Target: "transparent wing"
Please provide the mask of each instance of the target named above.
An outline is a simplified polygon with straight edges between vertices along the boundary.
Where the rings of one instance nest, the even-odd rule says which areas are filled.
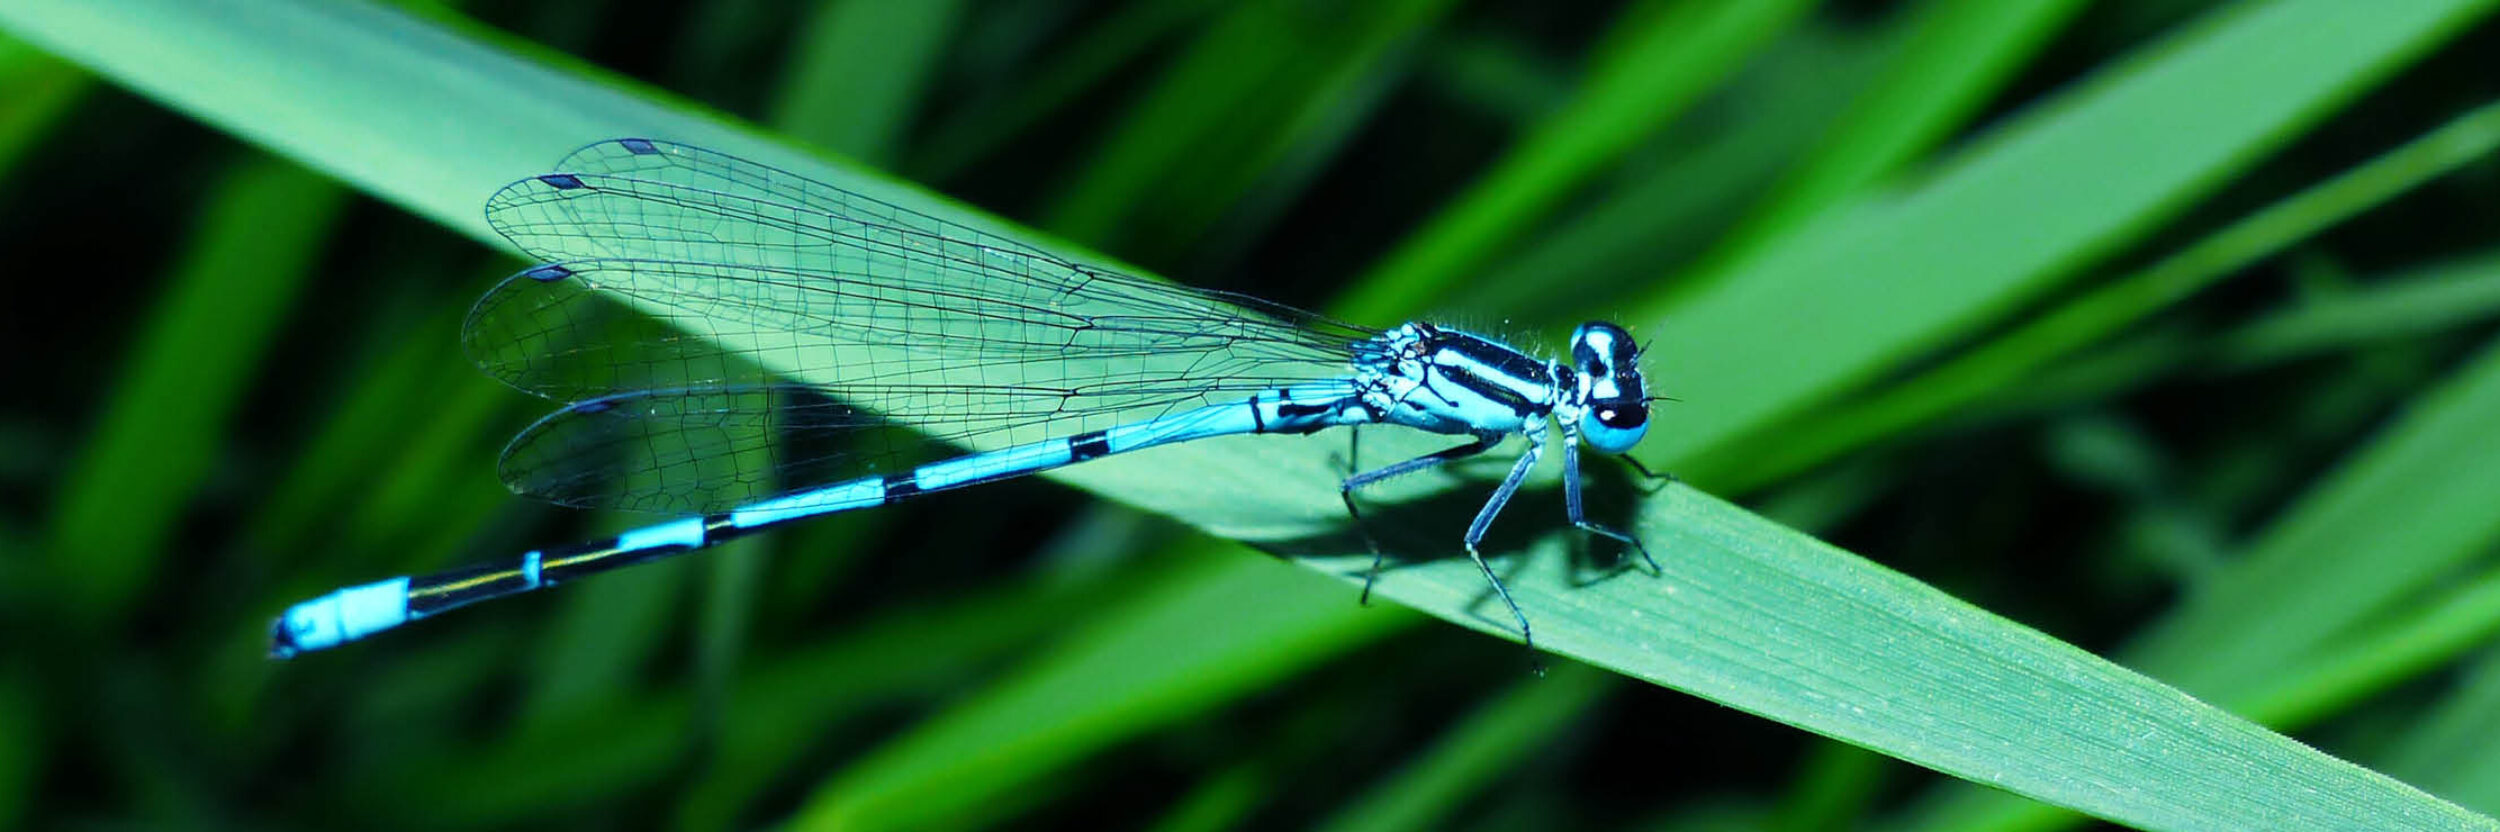
[[[770,496],[867,475],[895,473],[951,453],[940,440],[900,428],[876,413],[825,397],[809,386],[769,385],[640,390],[574,403],[534,423],[507,446],[500,462],[500,475],[517,492],[565,505],[686,514],[718,512]],[[1022,416],[1013,391],[932,390],[932,400],[960,404],[966,413],[954,441],[971,441],[986,431],[1010,429]]]
[[[1374,331],[1238,296],[1175,287],[1074,264],[1020,244],[756,164],[680,146],[621,139],[592,145],[568,158],[569,172],[522,180],[489,200],[488,221],[525,251],[554,262],[519,274],[493,289],[472,312],[463,336],[472,357],[488,374],[541,396],[576,402],[523,433],[505,453],[504,477],[516,490],[568,504],[665,511],[706,511],[872,473],[941,453],[929,444],[994,447],[1091,430],[1346,372],[1351,346]],[[879,427],[890,419],[912,424],[927,438],[903,439]]]
[[[508,443],[499,462],[499,474],[515,492],[565,505],[688,514],[719,511],[774,492],[781,477],[806,478],[811,455],[839,456],[854,448],[875,453],[896,450],[877,432],[880,418],[813,395],[802,386],[761,386],[639,391],[573,403],[530,426]],[[832,446],[822,451],[802,450],[785,437],[812,433],[825,436]]]
[[[698,147],[650,139],[625,138],[595,142],[570,153],[554,167],[559,172],[610,176],[731,195],[833,215],[857,218],[886,228],[902,229],[1000,251],[1011,251],[1039,257],[1051,257],[1028,244],[900,207],[780,169]]]

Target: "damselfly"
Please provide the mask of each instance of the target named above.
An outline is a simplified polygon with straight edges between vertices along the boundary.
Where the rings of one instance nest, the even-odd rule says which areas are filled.
[[[589,144],[548,173],[509,184],[487,202],[489,224],[541,264],[503,281],[475,306],[463,330],[467,351],[485,372],[525,392],[568,403],[519,434],[502,453],[501,475],[514,491],[564,504],[658,511],[686,515],[594,542],[528,552],[509,562],[348,587],[290,607],[273,626],[273,656],[333,647],[450,609],[711,546],[774,526],[1168,444],[1232,434],[1305,434],[1337,426],[1395,425],[1468,438],[1465,444],[1345,478],[1340,491],[1351,514],[1358,488],[1485,452],[1515,435],[1527,445],[1463,536],[1464,547],[1534,647],[1528,620],[1477,548],[1487,529],[1545,451],[1550,425],[1561,433],[1567,515],[1576,526],[1642,549],[1634,538],[1584,518],[1577,470],[1579,445],[1621,455],[1645,435],[1648,406],[1634,340],[1616,324],[1591,321],[1574,332],[1568,361],[1542,360],[1488,337],[1419,322],[1377,331],[1243,296],[1129,277],[757,163],[647,138]],[[911,467],[935,443],[953,456]],[[617,323],[626,307],[659,320]],[[895,422],[923,432],[901,440]]]

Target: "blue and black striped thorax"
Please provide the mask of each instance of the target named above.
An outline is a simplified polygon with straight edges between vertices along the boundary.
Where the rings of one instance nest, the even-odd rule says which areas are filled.
[[[1375,421],[1452,434],[1513,433],[1552,414],[1579,387],[1575,371],[1562,363],[1537,359],[1509,345],[1471,333],[1418,322],[1390,329],[1357,348],[1356,370],[1363,377],[1362,396]]]
[[[1612,454],[1626,451],[1645,434],[1648,399],[1638,366],[1640,350],[1625,330],[1608,322],[1589,322],[1573,333],[1570,362],[1539,359],[1505,343],[1468,332],[1417,322],[1395,327],[1355,346],[1358,394],[1370,421],[1407,426],[1447,434],[1486,435],[1534,430],[1550,417],[1570,437]]]

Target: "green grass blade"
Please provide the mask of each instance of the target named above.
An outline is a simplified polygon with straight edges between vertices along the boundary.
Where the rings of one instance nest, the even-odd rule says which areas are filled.
[[[2414,402],[2401,420],[2290,508],[2253,541],[2248,552],[2129,650],[2141,667],[2156,668],[2196,690],[2238,690],[2262,679],[2364,618],[2428,587],[2500,540],[2500,515],[2490,511],[2488,496],[2500,492],[2500,466],[2457,464],[2459,460],[2500,459],[2500,434],[2489,429],[2500,422],[2500,344],[2494,347],[2443,385]]]
[[[2226,336],[2216,348],[2215,363],[2226,369],[2244,369],[2363,345],[2428,334],[2485,320],[2500,313],[2500,254],[2486,254],[2376,279],[2349,292],[2297,304],[2294,308],[2257,320]]]
[[[2489,754],[2489,738],[2500,732],[2500,651],[2486,650],[2466,667],[2456,688],[2419,720],[2412,731],[2390,751],[2383,768],[2455,801],[2488,814],[2500,810],[2500,756]]]
[[[1417,619],[1392,609],[1367,609],[1351,602],[1350,592],[1288,566],[1213,545],[1187,556],[1187,569],[1172,575],[1165,585],[1096,615],[1083,629],[1037,659],[1031,666],[870,754],[813,793],[790,826],[799,830],[920,828],[987,816],[995,803],[1045,774],[1064,773],[1066,764],[1150,726],[1164,726],[1378,638]]]
[[[1336,164],[1338,157],[1375,118],[1410,72],[1414,45],[1436,34],[1438,25],[1459,4],[1445,0],[1404,0],[1394,4],[1380,4],[1366,25],[1340,36],[1350,39],[1333,60],[1310,68],[1317,71],[1293,97],[1283,99],[1275,128],[1247,132],[1242,138],[1257,140],[1225,163],[1208,165],[1202,175],[1206,191],[1176,205],[1171,232],[1149,241],[1177,252],[1177,242],[1194,237],[1203,241],[1190,256],[1219,268],[1240,258],[1297,204],[1308,189]]]
[[[1548,744],[1561,729],[1585,715],[1608,692],[1616,689],[1619,678],[1583,665],[1573,664],[1557,667],[1543,677],[1523,680],[1471,714],[1425,751],[1321,827],[1332,832],[1392,832],[1396,830],[1449,828],[1459,820],[1451,815],[1484,789],[1494,788],[1513,767],[1528,763],[1536,750]]]
[[[1216,774],[1182,797],[1167,813],[1145,828],[1153,832],[1220,832],[1244,827],[1243,820],[1259,808],[1264,789],[1269,787],[1252,767],[1244,766]]]
[[[575,712],[594,710],[609,702],[634,696],[634,680],[641,679],[671,633],[679,632],[677,622],[690,588],[700,584],[701,570],[711,567],[709,561],[679,560],[634,569],[612,579],[586,584],[547,600],[555,607],[553,622],[541,633],[526,662],[529,684],[520,697],[511,730],[525,735],[564,721]],[[621,531],[639,523],[621,514],[612,519],[611,531]]]
[[[1056,623],[1133,591],[1145,582],[1126,577],[1065,587],[982,588],[937,605],[908,604],[868,619],[837,640],[757,658],[745,666],[729,694],[706,774],[672,808],[673,827],[688,830],[736,829],[744,808],[791,771],[794,760],[897,704],[942,696],[961,679],[1034,641]],[[636,698],[612,698],[551,720],[532,733],[443,748],[438,756],[406,756],[377,767],[369,777],[377,791],[424,796],[426,815],[450,825],[473,826],[529,820],[551,807],[573,805],[632,790],[666,787],[690,742],[696,703],[680,692]],[[596,760],[598,765],[554,765],[570,760]]]
[[[355,366],[365,371],[330,387],[338,391],[334,403],[321,409],[294,462],[275,480],[279,485],[258,502],[238,537],[240,550],[270,556],[297,553],[327,523],[349,509],[357,483],[371,476],[372,462],[398,447],[429,413],[429,397],[440,394],[436,385],[447,378],[442,367],[463,363],[456,344],[441,335],[455,332],[465,309],[449,304],[422,318],[381,321],[368,328],[373,340]]]
[[[1583,79],[1574,101],[1542,122],[1495,166],[1379,263],[1331,311],[1354,320],[1379,319],[1432,302],[1539,222],[1597,173],[1682,113],[1803,12],[1807,4],[1794,0],[1724,3],[1685,0],[1618,30],[1610,54]]]
[[[2362,699],[2444,666],[2500,633],[2500,573],[2489,572],[2430,593],[2432,597],[2395,611],[2389,621],[2375,622],[2356,633],[2327,642],[2309,658],[2283,673],[2255,686],[2233,710],[2270,725],[2293,729],[2341,712]]]
[[[753,133],[616,76],[596,74],[569,57],[475,28],[460,32],[448,11],[426,20],[370,4],[248,0],[61,2],[37,0],[0,7],[0,23],[25,40],[178,109],[483,242],[505,246],[483,223],[482,199],[504,183],[544,168],[570,149],[599,138],[627,135],[665,136],[771,162],[801,165],[820,178],[887,195],[893,186],[759,140]],[[541,62],[580,71],[551,73]],[[896,197],[919,206],[928,196]]]
[[[898,3],[885,0],[837,0],[818,8],[787,73],[769,121],[790,137],[867,162],[880,162],[892,158],[963,11],[963,0],[926,0]]]
[[[1764,826],[1772,832],[1814,832],[1818,830],[1862,828],[1862,819],[1879,797],[1887,773],[1893,768],[1890,760],[1879,754],[1846,743],[1827,741],[1818,743],[1808,755],[1802,770],[1772,821]]]
[[[1069,237],[1156,258],[1187,247],[1279,166],[1290,166],[1304,148],[1329,146],[1348,124],[1359,123],[1376,96],[1348,95],[1357,88],[1375,87],[1400,46],[1430,28],[1452,5],[1448,0],[1403,0],[1330,8],[1273,0],[1241,3],[1207,29],[1111,134],[1048,213],[1044,225]],[[1294,51],[1273,48],[1279,42],[1300,44]]]
[[[1559,569],[1525,570],[1508,581],[1514,596],[1536,615],[1540,643],[1555,651],[1962,777],[2135,826],[2158,829],[2397,828],[2494,829],[2491,822],[2269,731],[2156,682],[1709,497],[1678,486],[1652,499],[1637,530],[1663,558],[1664,577],[1622,574],[1586,587]],[[1484,606],[1466,563],[1435,562],[1402,568],[1383,579],[1379,593],[1487,631],[1498,631],[1500,610]]]
[[[2198,694],[2268,719],[2313,718],[2328,708],[2428,667],[2465,649],[2499,623],[2489,587],[2476,581],[2423,603],[2418,596],[2500,541],[2500,518],[2489,511],[2487,494],[2500,493],[2500,468],[2456,462],[2500,458],[2500,441],[2487,426],[2500,422],[2500,345],[2496,345],[2447,382],[2412,405],[2408,414],[2277,518],[2230,564],[2128,650],[2129,663]],[[2035,830],[2061,827],[2075,820],[2051,809],[1963,788],[1922,808],[1914,827],[1944,830]],[[2366,623],[2409,604],[2412,613],[2367,629]]]
[[[1855,82],[1873,77],[1899,46],[1891,32],[1861,33],[1829,27],[1798,27],[1791,35],[1769,43],[1713,97],[1749,102],[1720,118],[1698,119],[1668,128],[1607,189],[1551,223],[1551,230],[1521,241],[1518,251],[1488,264],[1445,296],[1406,298],[1415,305],[1395,312],[1544,320],[1650,296],[1660,287],[1640,277],[1677,270],[1709,251],[1744,218],[1730,207],[1747,205],[1777,185],[1788,168],[1833,128],[1835,115],[1867,90]]]
[[[492,460],[527,404],[514,398],[508,389],[457,364],[428,368],[433,394],[426,417],[401,438],[386,456],[367,462],[394,475],[367,483],[345,511],[343,527],[331,544],[327,563],[331,568],[419,571],[446,567],[459,539],[475,528],[449,524],[437,508],[451,496],[508,499],[510,494],[487,472],[480,470],[479,459]],[[440,546],[416,545],[429,538],[449,538]]]
[[[2337,0],[2236,3],[2047,102],[1940,166],[1913,190],[1825,214],[1714,278],[1698,294],[1627,315],[1660,356],[1651,370],[1692,406],[1673,410],[1674,431],[1652,438],[1639,454],[1670,469],[1749,430],[1800,413],[2005,312],[2134,240],[2490,9],[2490,0],[2417,0],[2361,6]],[[1972,228],[1997,228],[2006,216],[2021,216],[2020,233],[1973,235]]]
[[[1725,250],[1740,251],[1775,237],[1807,217],[1856,193],[1923,154],[1967,120],[2026,63],[2084,4],[2071,0],[1931,0],[1916,7],[1903,24],[1911,30],[1880,77],[1762,203],[1751,221],[1724,241]]]
[[[286,578],[260,584],[263,596],[251,602],[222,604],[212,628],[230,630],[192,690],[213,704],[211,721],[234,744],[268,740],[283,733],[252,711],[266,700],[269,683],[280,680],[265,657],[269,613],[285,604],[391,567],[379,555],[405,554],[404,550],[366,548],[376,537],[347,532],[359,519],[372,520],[360,498],[373,492],[378,460],[409,464],[408,452],[425,444],[410,441],[442,423],[459,421],[459,408],[446,405],[446,392],[477,382],[451,337],[465,307],[420,289],[420,301],[440,304],[419,314],[379,312],[366,324],[371,337],[336,375],[317,383],[338,392],[328,404],[305,407],[294,458],[247,513],[225,550],[231,561],[251,564],[257,572]],[[442,532],[476,528],[474,505],[438,493],[427,495],[425,524]],[[384,268],[433,284],[449,285],[425,272],[433,264],[377,256]],[[473,466],[473,449],[435,446]],[[499,498],[502,489],[485,488],[469,491]],[[448,459],[415,468],[441,470]]]
[[[2020,386],[1997,389],[1989,398],[1936,425],[1941,430],[1955,430],[2043,413],[2082,402],[2110,400],[2164,380],[2253,371],[2303,358],[2398,343],[2409,337],[2430,336],[2500,316],[2500,258],[2485,254],[2367,279],[2348,289],[2293,301],[2289,306],[2213,337],[2193,337],[2181,326],[2159,327],[2118,339],[2044,369]]]
[[[1417,66],[1417,82],[1464,105],[1469,112],[1514,125],[1536,122],[1570,97],[1573,79],[1566,72],[1577,70],[1556,56],[1536,53],[1512,33],[1461,28],[1448,29],[1429,43]]]
[[[90,75],[15,39],[0,36],[0,175],[9,172],[32,144],[46,134],[93,85]]]
[[[124,365],[116,394],[99,404],[100,419],[54,509],[49,550],[64,620],[97,626],[116,618],[141,594],[195,490],[209,474],[232,418],[269,345],[313,267],[346,194],[321,177],[282,163],[256,159],[238,166],[214,194],[165,294],[158,299]],[[171,411],[188,417],[171,423],[159,418]]]
[[[2500,105],[2478,108],[2441,127],[2346,172],[2272,204],[2134,274],[2103,284],[1932,370],[1852,403],[1763,429],[1678,468],[1688,476],[1742,490],[1780,479],[1882,437],[1940,419],[2020,384],[2055,361],[2174,304],[2320,232],[2489,155],[2500,145]]]
[[[792,774],[792,764],[846,724],[874,714],[885,699],[949,697],[961,678],[992,666],[1013,664],[1015,656],[1065,629],[1066,623],[1106,607],[1118,607],[1166,585],[1170,566],[1158,562],[1107,577],[1066,583],[1024,583],[1005,589],[982,590],[932,608],[913,605],[900,612],[881,616],[838,643],[809,647],[777,658],[743,680],[725,713],[727,724],[714,766],[677,807],[678,828],[691,830],[732,829],[742,810]]]
[[[1078,42],[1041,58],[1041,66],[1025,82],[996,93],[978,96],[955,107],[955,113],[934,124],[912,150],[904,169],[932,181],[949,180],[1020,136],[1083,93],[1105,81],[1175,31],[1212,13],[1219,0],[1134,0],[1106,20],[1086,30]]]

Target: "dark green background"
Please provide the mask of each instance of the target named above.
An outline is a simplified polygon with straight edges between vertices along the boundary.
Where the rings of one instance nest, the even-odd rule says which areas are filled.
[[[894,793],[942,825],[1454,828],[1992,828],[1958,782],[1714,704],[1569,663],[1529,680],[1516,647],[1382,606],[1352,625],[1274,647],[1251,672],[1173,690],[1108,722],[1050,723],[1100,694],[1049,670],[1217,573],[1351,609],[1353,590],[1039,479],[831,519],[710,554],[476,610],[296,664],[260,659],[261,628],[283,604],[338,584],[496,557],[646,520],[552,509],[506,495],[492,474],[500,443],[545,408],[471,371],[455,339],[466,303],[518,264],[10,41],[0,42],[0,265],[8,271],[9,405],[0,420],[0,828],[744,827],[816,819],[827,796]],[[2261,2],[1522,3],[1149,0],[787,4],[554,1],[473,8],[477,20],[1178,280],[1329,310],[1378,326],[1419,313],[1544,341],[1577,320],[1703,294],[1729,263],[1792,244],[1797,230],[1941,179],[2025,119]],[[2482,425],[2500,280],[2500,170],[2491,162],[2499,41],[2486,5],[2176,197],[2119,220],[2133,232],[2070,254],[2073,278],[1961,322],[1943,343],[1912,343],[1824,403],[1673,459],[1688,480],[2018,621],[2134,666],[2479,811],[2500,809],[2500,664],[2481,642],[2500,615],[2480,594],[2499,532],[2489,445],[2437,446],[2351,473],[2433,414]],[[2341,549],[2339,582],[2406,587],[2321,634],[2404,660],[2257,694],[2233,684],[2308,665],[2146,625],[2199,596],[2344,477],[2374,480],[2383,530]],[[1961,245],[2023,249],[2056,205],[2011,205],[1949,230]],[[974,753],[943,748],[987,703],[1061,683]],[[2253,608],[2305,599],[2297,575],[2228,596]],[[1652,372],[1662,394],[1719,355],[1668,354]],[[1995,354],[2023,369],[1952,388],[1954,369]],[[1656,414],[1664,433],[1720,405],[1689,394]],[[2177,279],[2131,302],[2094,293],[2148,275]],[[978,771],[916,775],[909,760],[978,758]],[[1918,283],[1870,260],[1830,279]],[[1535,493],[1509,522],[1552,523],[1551,493]],[[2107,174],[2082,166],[2011,173],[2042,182]],[[2438,505],[2453,525],[2403,513]]]

